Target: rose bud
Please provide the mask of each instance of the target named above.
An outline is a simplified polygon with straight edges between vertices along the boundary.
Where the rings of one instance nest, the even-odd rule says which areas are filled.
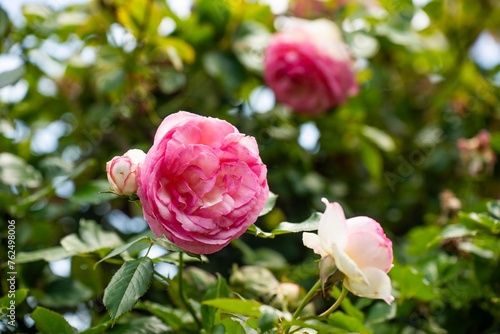
[[[106,169],[107,177],[113,192],[119,195],[124,195],[126,196],[134,194],[137,190],[138,186],[137,179],[138,170],[147,155],[142,150],[136,149],[131,149],[122,156],[116,156],[106,164]]]

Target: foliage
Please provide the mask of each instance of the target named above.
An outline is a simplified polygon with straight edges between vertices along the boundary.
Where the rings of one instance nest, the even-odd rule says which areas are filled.
[[[275,15],[265,1],[221,0],[195,0],[188,16],[174,10],[174,0],[96,0],[64,7],[57,1],[24,5],[22,22],[15,22],[0,5],[0,219],[3,259],[9,259],[8,223],[15,220],[16,319],[19,333],[200,333],[253,333],[284,332],[297,326],[324,333],[498,333],[500,326],[500,215],[498,166],[472,175],[455,144],[459,138],[472,138],[482,129],[490,130],[493,153],[500,153],[499,60],[491,66],[478,60],[478,52],[496,55],[494,50],[476,51],[479,39],[499,37],[500,6],[493,0],[359,2],[325,1],[323,11],[304,16],[325,17],[337,22],[354,57],[361,93],[330,112],[312,117],[298,114],[274,101],[262,78],[262,56],[266,41],[275,30]],[[274,196],[250,232],[213,256],[184,254],[166,239],[153,237],[136,202],[110,194],[104,171],[106,162],[132,148],[149,149],[155,130],[163,118],[181,109],[224,119],[257,140]],[[365,214],[380,222],[394,243],[394,268],[389,272],[396,299],[392,305],[349,295],[336,312],[326,317],[314,316],[327,309],[342,292],[334,285],[306,305],[299,318],[291,316],[318,276],[317,258],[302,245],[300,232],[316,230],[324,197],[342,203],[348,217]],[[295,283],[302,287],[296,302],[260,286],[239,284],[234,275],[245,266],[254,266],[255,282],[266,276],[266,282]],[[0,311],[6,316],[10,304],[9,283],[2,279]],[[460,202],[458,207],[442,196],[448,188]],[[308,129],[318,129],[319,141],[305,144],[312,136]],[[14,332],[2,315],[0,331]],[[1,264],[3,272],[12,271],[7,260]]]

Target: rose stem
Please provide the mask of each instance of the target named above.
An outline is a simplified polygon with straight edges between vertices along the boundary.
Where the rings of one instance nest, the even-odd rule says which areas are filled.
[[[183,287],[183,279],[182,275],[184,263],[183,256],[183,252],[179,252],[179,274],[178,272],[179,280],[179,294],[182,301],[191,315],[192,315],[197,325],[201,330],[202,326],[202,325],[196,315],[196,313],[186,298],[184,294]]]

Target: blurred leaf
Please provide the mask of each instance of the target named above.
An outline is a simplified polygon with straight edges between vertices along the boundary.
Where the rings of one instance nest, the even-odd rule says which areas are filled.
[[[41,183],[42,179],[41,173],[32,166],[28,164],[22,159],[10,153],[0,153],[0,182],[10,186],[24,185],[30,188],[38,187]]]
[[[465,237],[468,236],[474,236],[476,233],[476,231],[471,230],[464,226],[462,225],[455,224],[451,225],[448,225],[444,227],[439,237],[442,240],[452,239]]]
[[[100,296],[104,287],[102,279],[103,275],[101,268],[94,268],[95,260],[91,258],[78,256],[74,256],[71,260],[71,277],[84,285],[92,290],[94,296]]]
[[[339,328],[347,330],[351,332],[374,333],[370,329],[366,328],[360,320],[352,316],[347,315],[341,311],[337,311],[332,314],[328,316],[329,323]]]
[[[203,64],[206,72],[218,82],[226,94],[231,98],[240,87],[244,80],[244,70],[239,62],[231,56],[225,53],[218,51],[212,51],[205,54],[203,58]]]
[[[80,237],[76,234],[71,234],[65,237],[61,240],[61,244],[66,251],[76,253],[90,253],[105,248],[113,248],[122,245],[123,242],[119,236],[114,232],[104,231],[101,226],[93,221],[82,220],[80,222],[80,227],[79,231]]]
[[[60,278],[50,283],[44,290],[44,294],[38,298],[40,303],[42,305],[54,308],[69,307],[75,307],[82,303],[87,301],[92,298],[93,294],[92,290],[80,282],[80,281],[69,278]]]
[[[174,67],[178,71],[182,70],[183,65],[182,63],[178,64],[177,61],[183,61],[188,64],[194,63],[196,56],[196,52],[194,48],[189,44],[183,40],[179,38],[173,37],[161,37],[163,38],[158,38],[154,41],[161,47],[156,52],[160,51],[162,53],[167,57]]]
[[[246,300],[230,298],[219,298],[203,301],[201,304],[215,307],[224,311],[247,316],[257,318],[261,316],[260,307],[262,304],[254,300]]]
[[[263,209],[260,213],[259,216],[261,216],[265,215],[271,211],[274,207],[275,206],[278,195],[275,194],[271,192],[269,192],[269,196],[266,203],[264,208]]]
[[[150,301],[146,301],[142,302],[140,300],[135,307],[135,309],[143,310],[147,311],[161,319],[162,321],[174,330],[180,331],[181,329],[186,327],[190,323],[194,324],[194,321],[190,313],[184,310],[165,305],[158,304]]]
[[[96,88],[100,93],[104,93],[109,92],[121,86],[125,82],[125,78],[126,74],[122,68],[118,68],[98,73],[96,77]]]
[[[363,163],[371,177],[375,179],[379,179],[381,175],[383,168],[383,163],[381,155],[379,151],[370,144],[362,142],[361,145],[361,158]]]
[[[164,69],[160,71],[158,79],[159,81],[159,86],[161,91],[166,94],[170,94],[174,93],[178,91],[184,87],[187,79],[185,74],[177,71],[178,70],[172,69]]]
[[[38,306],[31,314],[32,319],[35,321],[35,325],[38,331],[42,334],[70,334],[77,333],[77,331],[71,327],[62,315],[50,310],[40,306]]]
[[[500,201],[491,201],[487,203],[488,212],[495,218],[498,219],[500,219]]]
[[[464,221],[464,224],[468,222],[480,227],[486,228],[493,233],[496,234],[500,233],[500,220],[491,217],[485,214],[477,213],[471,213],[459,212],[459,218]],[[470,233],[473,234],[474,230]]]
[[[79,333],[82,334],[99,334],[106,333],[106,331],[112,324],[112,322],[111,321],[107,321],[103,323],[87,329]]]
[[[25,72],[25,67],[26,66],[22,65],[14,69],[1,72],[0,73],[0,88],[16,83],[20,78],[22,78]],[[5,154],[7,153],[2,153]]]
[[[439,236],[441,232],[441,227],[434,225],[430,225],[428,226],[418,226],[412,229],[406,236],[408,242],[407,249],[408,254],[414,256],[424,255],[430,251],[431,247],[435,247],[440,244],[435,240],[439,240]]]
[[[381,130],[367,125],[363,125],[361,129],[361,134],[371,141],[381,149],[387,152],[391,152],[395,150],[396,146],[392,138],[388,134]]]
[[[11,307],[11,301],[14,301],[14,304],[16,307],[23,302],[26,298],[28,294],[28,289],[21,288],[12,293],[10,291],[0,299],[0,312],[5,313],[7,308]],[[5,278],[9,278],[8,276]]]
[[[110,200],[117,197],[116,195],[109,193],[103,193],[109,190],[110,186],[108,180],[92,180],[78,187],[73,195],[70,199],[72,201],[79,204],[99,204]]]
[[[121,321],[119,324],[115,324],[112,328],[107,330],[106,333],[113,334],[173,334],[175,333],[158,318],[154,316],[148,317],[135,317],[127,318],[126,321]]]
[[[3,9],[4,8],[0,7],[0,38],[2,38],[3,39],[7,32],[10,24],[9,18],[7,14]]]
[[[394,302],[389,305],[384,302],[377,301],[370,307],[367,313],[366,318],[366,322],[372,324],[379,323],[393,319],[396,317],[397,303]]]
[[[120,254],[128,249],[137,243],[142,242],[148,242],[152,240],[149,237],[145,236],[140,236],[138,237],[137,237],[131,241],[116,248],[109,253],[103,258],[96,263],[95,266],[96,266],[100,263],[108,259]]]
[[[424,301],[430,301],[439,296],[432,286],[424,277],[424,275],[413,268],[409,266],[396,265],[389,273],[393,283],[399,292],[399,299],[410,299],[415,298]]]
[[[132,309],[137,301],[148,289],[151,283],[153,277],[154,269],[152,260],[148,257],[125,262],[122,266],[113,276],[109,284],[106,288],[104,292],[103,302],[107,309],[113,322],[122,315]]]
[[[43,260],[47,262],[61,260],[65,258],[69,257],[75,254],[74,252],[70,252],[66,250],[62,247],[51,247],[53,248],[48,248],[30,252],[20,252],[16,254],[16,263],[25,263]]]

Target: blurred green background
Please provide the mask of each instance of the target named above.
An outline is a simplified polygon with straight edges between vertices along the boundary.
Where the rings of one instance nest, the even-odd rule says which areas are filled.
[[[342,203],[348,217],[365,214],[379,221],[395,244],[396,267],[391,273],[398,292],[397,307],[385,309],[379,304],[357,304],[358,309],[374,314],[366,326],[378,333],[499,333],[499,260],[498,220],[489,217],[486,231],[478,232],[474,217],[458,216],[449,199],[456,196],[465,212],[486,212],[486,202],[500,198],[499,168],[494,163],[500,148],[500,5],[496,0],[334,1],[255,1],[215,0],[175,1],[153,0],[110,0],[78,1],[48,0],[16,2],[0,0],[0,228],[5,242],[8,219],[16,220],[16,252],[28,252],[57,246],[63,237],[78,230],[80,219],[93,220],[105,230],[116,232],[124,241],[148,229],[136,204],[102,192],[108,189],[104,163],[131,148],[149,149],[157,126],[166,115],[183,110],[227,120],[243,132],[256,138],[268,171],[269,188],[278,196],[276,208],[257,222],[266,231],[283,221],[300,222],[323,208],[321,197]],[[353,55],[360,93],[344,105],[317,117],[302,116],[277,103],[262,79],[262,54],[268,39],[284,17],[295,15],[310,19],[324,17],[338,24]],[[70,260],[18,264],[18,287],[29,289],[28,299],[19,306],[18,319],[22,332],[36,332],[28,315],[37,304],[56,310],[82,328],[97,324],[106,314],[101,302],[102,292],[116,268],[108,263],[91,271],[97,258],[76,256]],[[300,234],[271,240],[248,237],[212,256],[201,268],[228,276],[234,263],[269,266],[278,277],[286,277],[306,286],[315,275],[314,258],[302,245]],[[460,153],[456,140],[475,137],[482,129],[490,132],[490,142],[483,148]],[[467,232],[442,236],[447,224],[456,223],[465,225]],[[484,240],[475,244],[475,252],[456,245],[463,241]],[[168,276],[175,274],[175,266],[162,268]],[[166,303],[167,297],[153,296],[153,300]],[[1,284],[5,294],[7,287],[5,280]],[[429,245],[438,235],[440,242]]]

